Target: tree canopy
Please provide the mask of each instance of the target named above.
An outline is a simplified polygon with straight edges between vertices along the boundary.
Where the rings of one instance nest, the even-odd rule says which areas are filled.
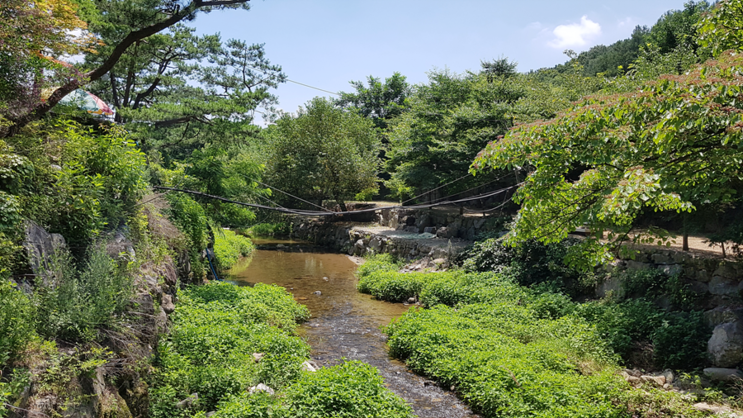
[[[545,242],[560,241],[579,226],[586,225],[598,231],[609,229],[617,234],[610,237],[619,241],[626,240],[635,220],[646,208],[657,211],[691,211],[696,203],[722,202],[732,197],[730,179],[741,179],[743,162],[743,107],[739,100],[743,87],[743,59],[736,54],[728,53],[681,76],[668,75],[647,83],[638,91],[624,94],[591,97],[550,121],[517,126],[500,139],[491,143],[478,156],[472,168],[473,173],[481,173],[485,168],[529,167],[530,174],[514,199],[522,205],[510,237],[516,241],[535,239]]]
[[[378,187],[376,177],[379,166],[378,152],[379,142],[371,121],[355,113],[340,109],[327,99],[314,98],[296,116],[285,115],[265,131],[266,177],[270,184],[299,197],[320,203],[325,199],[335,200],[345,211],[345,202],[353,198],[359,193],[373,194]]]

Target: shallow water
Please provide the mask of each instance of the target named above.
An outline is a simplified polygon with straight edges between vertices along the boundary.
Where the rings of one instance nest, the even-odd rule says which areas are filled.
[[[284,287],[295,296],[296,300],[309,308],[313,318],[301,326],[300,332],[312,347],[312,359],[321,366],[335,365],[343,358],[363,361],[378,368],[388,387],[411,404],[419,418],[454,418],[474,416],[454,394],[407,370],[404,364],[389,358],[384,336],[379,328],[405,312],[409,306],[378,301],[369,296],[357,292],[355,272],[357,265],[346,255],[325,252],[321,249],[304,243],[275,240],[253,240],[259,247],[250,258],[245,260],[229,271],[229,279],[240,285],[252,285],[256,283],[276,284]]]

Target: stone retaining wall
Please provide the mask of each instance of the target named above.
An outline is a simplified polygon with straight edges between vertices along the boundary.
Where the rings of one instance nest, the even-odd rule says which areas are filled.
[[[431,233],[441,238],[460,238],[466,240],[473,241],[478,234],[489,230],[488,217],[476,216],[466,216],[462,214],[454,214],[444,211],[428,210],[385,209],[377,212],[377,223],[382,226],[386,226],[398,230],[417,233]]]
[[[743,263],[697,253],[655,248],[644,246],[637,249],[638,253],[634,259],[621,259],[612,264],[615,269],[627,271],[646,269],[656,269],[671,275],[678,275],[684,284],[699,296],[699,308],[704,309],[704,317],[713,334],[708,343],[708,353],[713,364],[718,367],[728,368],[737,367],[743,364]],[[604,297],[609,291],[621,293],[623,284],[618,275],[613,275],[597,287],[597,296]]]
[[[387,228],[367,227],[345,223],[339,223],[312,221],[297,219],[292,222],[292,234],[294,238],[304,240],[352,255],[362,256],[371,254],[388,253],[403,259],[427,258],[431,260],[451,260],[464,250],[469,242],[456,239],[441,239],[430,233],[419,234],[406,231],[394,231]]]

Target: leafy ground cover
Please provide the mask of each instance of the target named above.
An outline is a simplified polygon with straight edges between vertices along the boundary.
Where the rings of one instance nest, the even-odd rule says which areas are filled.
[[[275,223],[260,223],[252,226],[246,230],[246,235],[253,237],[266,237],[289,236],[291,232],[291,224],[286,222],[277,222]]]
[[[519,273],[501,265],[498,272],[470,272],[462,270],[433,273],[398,273],[399,266],[386,257],[375,257],[360,268],[359,290],[385,300],[397,301],[416,296],[425,308],[414,308],[386,328],[392,356],[405,361],[412,370],[435,380],[445,387],[452,389],[477,412],[487,417],[603,417],[646,416],[703,416],[677,395],[644,386],[640,395],[617,375],[621,365],[637,349],[636,342],[647,341],[656,348],[652,360],[658,367],[682,368],[700,364],[706,332],[698,315],[664,312],[645,300],[575,302],[565,294],[554,292],[544,283],[529,287],[518,284]]]
[[[245,236],[239,235],[230,230],[223,229],[216,231],[215,236],[214,250],[218,266],[222,269],[228,269],[235,265],[241,256],[247,256],[251,254],[255,248],[251,240]]]
[[[411,410],[402,400],[386,389],[376,369],[363,363],[349,362],[313,373],[302,370],[302,365],[309,357],[310,348],[295,332],[296,324],[310,317],[308,310],[295,302],[283,288],[259,284],[252,288],[222,283],[213,283],[204,286],[192,287],[180,293],[180,301],[174,314],[172,332],[159,345],[151,393],[151,416],[155,418],[200,416],[216,410],[216,417],[370,417],[411,417]],[[264,384],[277,391],[275,395],[260,392],[251,394],[248,388]],[[255,360],[253,353],[263,354],[259,361]],[[193,400],[183,404],[190,396]],[[198,392],[198,398],[191,396]]]

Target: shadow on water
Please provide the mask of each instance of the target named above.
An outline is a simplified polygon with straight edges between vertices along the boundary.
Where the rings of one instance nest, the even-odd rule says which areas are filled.
[[[252,285],[256,283],[276,284],[285,288],[294,295],[296,300],[309,308],[313,318],[301,326],[300,332],[313,348],[312,359],[323,367],[339,363],[342,358],[363,361],[378,368],[388,387],[411,405],[419,417],[429,418],[444,418],[475,417],[453,393],[444,390],[427,380],[409,371],[403,363],[389,358],[384,336],[379,328],[405,312],[408,306],[375,300],[368,295],[360,294],[356,289],[357,280],[354,274],[357,266],[350,258],[342,254],[330,253],[306,243],[276,240],[254,240],[258,248],[250,258],[243,261],[229,271],[229,279],[240,285]]]

